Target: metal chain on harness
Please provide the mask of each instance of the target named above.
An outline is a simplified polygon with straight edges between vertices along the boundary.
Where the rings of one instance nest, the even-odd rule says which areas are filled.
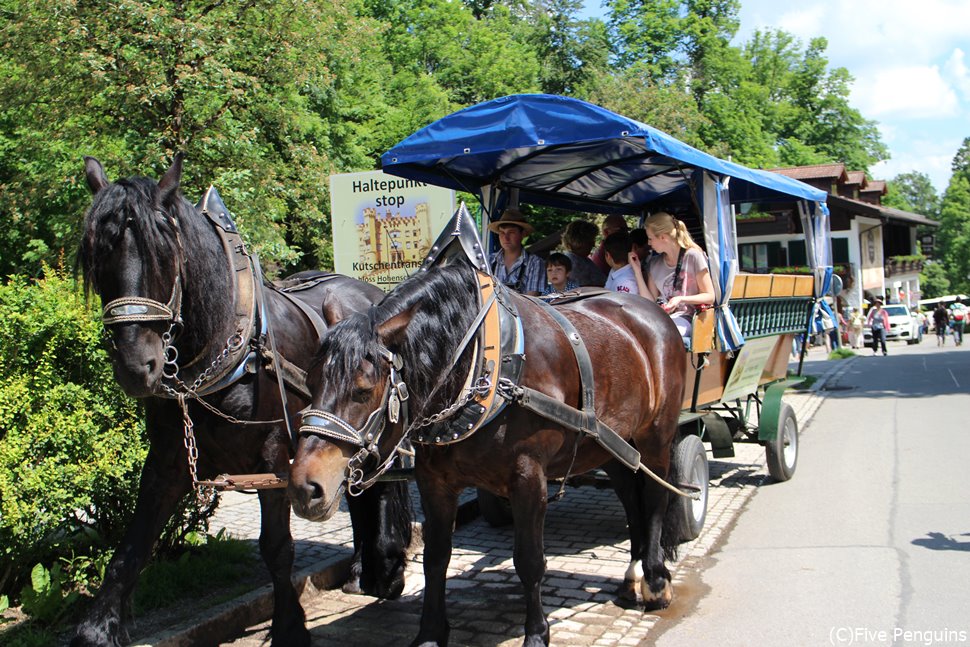
[[[180,394],[177,398],[183,414],[184,436],[184,445],[187,451],[189,471],[197,502],[201,505],[206,505],[217,495],[214,487],[204,485],[199,482],[197,472],[198,450],[194,434],[194,426],[189,414],[184,394]]]

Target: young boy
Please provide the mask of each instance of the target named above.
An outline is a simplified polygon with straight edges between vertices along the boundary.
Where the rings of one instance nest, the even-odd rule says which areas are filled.
[[[579,288],[578,284],[569,277],[572,267],[571,260],[564,254],[556,252],[551,254],[546,261],[546,271],[548,284],[542,295],[559,294]]]
[[[633,245],[628,232],[615,232],[607,237],[603,242],[604,258],[611,269],[604,287],[608,290],[635,294],[639,294],[638,286],[635,273],[629,264],[628,257]]]

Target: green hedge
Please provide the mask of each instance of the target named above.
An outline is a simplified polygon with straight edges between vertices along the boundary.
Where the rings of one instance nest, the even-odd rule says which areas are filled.
[[[123,394],[114,381],[94,303],[87,304],[77,283],[63,271],[45,268],[46,279],[36,280],[13,276],[0,286],[0,593],[18,597],[36,563],[52,566],[59,561],[76,570],[68,575],[72,583],[98,585],[99,575],[82,570],[103,568],[105,551],[117,544],[133,509],[140,469],[148,449],[137,403]]]

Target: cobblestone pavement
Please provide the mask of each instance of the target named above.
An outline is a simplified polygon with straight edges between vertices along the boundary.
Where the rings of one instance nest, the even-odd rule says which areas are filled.
[[[570,646],[638,645],[647,638],[652,628],[664,618],[686,614],[698,596],[700,561],[713,549],[756,487],[767,481],[764,449],[757,444],[737,443],[735,458],[710,460],[711,475],[707,519],[699,538],[681,546],[680,558],[672,565],[675,601],[669,610],[649,614],[634,606],[618,604],[615,594],[629,562],[629,547],[622,508],[610,489],[568,488],[563,500],[549,505],[545,529],[547,568],[542,597],[551,625],[552,644]],[[400,600],[386,601],[344,594],[338,588],[340,565],[350,557],[352,542],[349,516],[343,511],[322,525],[294,518],[291,529],[297,542],[297,577],[304,587],[303,602],[315,646],[334,643],[364,647],[407,644],[415,636],[419,622],[423,584],[421,549],[417,544],[407,572],[407,586]],[[493,528],[478,518],[456,529],[447,587],[452,646],[501,646],[522,644],[524,609],[520,586],[512,562],[512,527]],[[234,616],[240,628],[226,644],[241,647],[268,645],[268,614],[271,608],[269,586],[205,612],[204,617],[228,624]],[[211,529],[214,533],[223,527],[235,537],[257,538],[259,518],[255,496],[226,493]],[[837,379],[851,361],[806,364],[806,373],[822,377],[811,392],[788,392],[784,400],[792,406],[802,431],[821,402],[818,387]],[[190,620],[163,633],[136,640],[136,644],[172,646],[200,644],[199,621]],[[249,609],[240,620],[240,608]]]

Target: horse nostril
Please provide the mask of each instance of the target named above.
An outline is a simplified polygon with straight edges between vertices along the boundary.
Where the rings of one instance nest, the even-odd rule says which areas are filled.
[[[147,375],[153,375],[155,374],[158,363],[157,359],[152,358],[147,361]]]
[[[304,488],[308,501],[313,501],[323,499],[323,489],[321,485],[314,481],[308,481]]]

